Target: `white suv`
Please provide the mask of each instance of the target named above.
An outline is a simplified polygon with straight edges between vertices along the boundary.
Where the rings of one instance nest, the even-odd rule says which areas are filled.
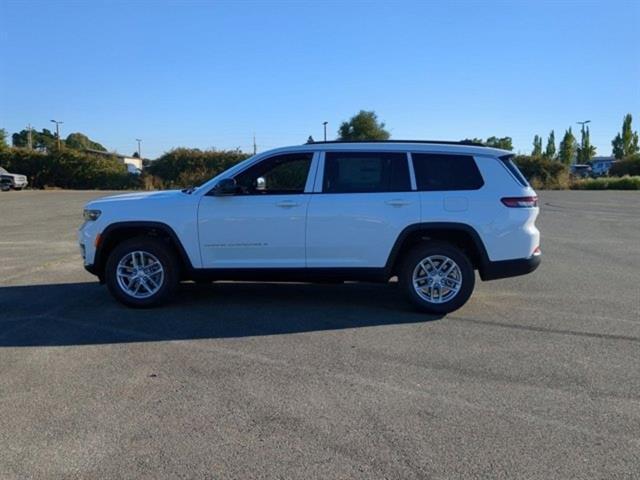
[[[400,288],[418,308],[441,315],[460,308],[470,297],[475,284],[475,269],[483,280],[526,274],[536,269],[540,262],[539,233],[534,223],[539,211],[536,194],[512,162],[512,153],[467,143],[402,141],[379,142],[322,142],[273,150],[253,156],[198,187],[180,191],[142,192],[108,197],[87,203],[79,239],[86,269],[100,278],[119,301],[131,307],[150,307],[166,300],[181,280],[358,281],[386,282],[397,276]]]

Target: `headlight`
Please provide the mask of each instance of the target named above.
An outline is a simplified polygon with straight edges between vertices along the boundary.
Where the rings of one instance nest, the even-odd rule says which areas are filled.
[[[101,210],[84,209],[83,214],[84,220],[87,221],[94,221],[98,219],[101,214]]]

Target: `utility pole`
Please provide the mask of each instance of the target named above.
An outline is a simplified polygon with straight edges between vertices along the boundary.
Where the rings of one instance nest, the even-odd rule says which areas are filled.
[[[57,146],[58,152],[61,148],[61,145],[59,129],[59,125],[64,123],[65,122],[61,121],[52,120],[50,121],[56,124],[56,132],[57,142]]]
[[[328,122],[326,121],[323,122],[324,132],[324,140],[326,143],[327,139],[327,126]]]
[[[32,127],[30,124],[27,126],[28,134],[27,139],[28,145],[28,149],[31,150],[33,149],[32,132]]]
[[[138,147],[138,157],[141,161],[142,160],[141,153],[141,139],[136,139],[136,140]]]
[[[254,132],[253,139],[253,154],[255,155],[257,153],[257,149],[255,133]]]

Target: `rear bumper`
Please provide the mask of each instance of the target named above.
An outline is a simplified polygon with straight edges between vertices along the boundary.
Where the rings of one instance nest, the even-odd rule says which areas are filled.
[[[530,273],[537,269],[541,261],[541,253],[524,259],[518,259],[492,262],[488,262],[480,272],[481,280],[493,280],[497,279],[523,275]]]

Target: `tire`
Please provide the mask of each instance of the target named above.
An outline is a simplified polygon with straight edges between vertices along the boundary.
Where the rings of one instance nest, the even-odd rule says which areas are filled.
[[[174,292],[179,280],[179,268],[175,254],[162,240],[148,237],[137,237],[118,244],[110,254],[107,260],[105,268],[105,278],[108,289],[115,299],[127,306],[137,308],[145,308],[158,306],[166,302]],[[122,275],[118,274],[119,265]]]
[[[403,260],[399,275],[399,283],[410,302],[422,311],[441,315],[450,313],[462,307],[470,297],[473,291],[475,282],[475,275],[473,267],[468,257],[458,248],[448,243],[435,241],[418,245],[411,250]],[[419,289],[414,284],[414,278],[423,287]],[[438,272],[438,268],[443,268],[443,272]],[[448,273],[446,276],[439,273]]]

